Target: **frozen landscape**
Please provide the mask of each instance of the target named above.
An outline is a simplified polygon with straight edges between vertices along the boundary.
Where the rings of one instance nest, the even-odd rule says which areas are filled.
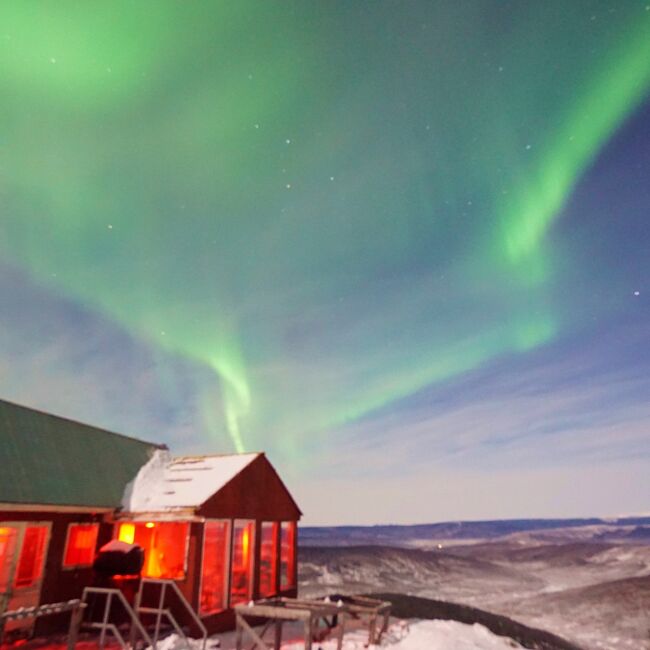
[[[316,529],[302,530],[300,557],[300,591],[303,596],[314,596],[333,591],[344,593],[400,593],[467,605],[510,618],[533,628],[549,631],[583,648],[616,650],[650,648],[650,518],[608,521],[593,520],[558,522],[486,522],[422,526]]]

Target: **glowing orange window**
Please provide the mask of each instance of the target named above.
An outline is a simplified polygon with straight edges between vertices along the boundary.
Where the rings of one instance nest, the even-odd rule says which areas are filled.
[[[287,589],[296,586],[295,566],[296,526],[296,522],[281,522],[281,570],[280,589]]]
[[[252,593],[254,558],[254,537],[255,525],[253,521],[235,520],[233,534],[233,546],[231,576],[231,605],[249,601],[252,597]]]
[[[70,524],[68,528],[68,532],[66,545],[63,562],[63,567],[68,568],[92,565],[94,558],[99,525],[97,524]]]
[[[278,524],[275,522],[263,522],[261,528],[260,572],[260,596],[267,597],[276,594],[277,571],[278,539]]]
[[[185,569],[189,528],[189,522],[124,522],[117,527],[117,539],[129,543],[137,544],[144,549],[145,557],[142,575],[146,577],[178,580],[185,578]]]
[[[28,526],[26,529],[15,579],[15,587],[27,587],[36,583],[41,578],[44,561],[44,554],[48,532],[48,526]]]
[[[15,527],[0,527],[0,594],[6,592],[8,588],[10,580],[10,574],[12,567],[18,535],[18,529]]]
[[[204,526],[200,606],[200,614],[205,615],[223,610],[227,607],[227,593],[226,589],[229,552],[230,521],[207,521]]]

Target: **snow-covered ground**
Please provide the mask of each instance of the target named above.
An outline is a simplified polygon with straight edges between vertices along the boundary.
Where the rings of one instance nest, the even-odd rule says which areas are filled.
[[[343,646],[344,650],[359,650],[384,648],[388,650],[511,650],[523,647],[511,639],[495,635],[486,628],[478,624],[468,625],[454,621],[428,620],[393,623],[383,638],[380,646],[367,646],[367,630],[357,629],[345,633]],[[282,650],[302,650],[304,646],[298,626],[287,626],[285,633],[286,639],[282,645]],[[213,650],[218,638],[220,650],[232,650],[235,646],[234,632],[211,638],[208,642],[207,650]],[[157,644],[157,650],[185,650],[185,646],[176,635],[171,635]],[[312,646],[315,650],[336,650],[336,639],[326,639],[321,642],[314,642]],[[200,650],[201,644],[197,641],[191,641],[193,650]],[[245,647],[249,647],[251,643],[244,643]]]

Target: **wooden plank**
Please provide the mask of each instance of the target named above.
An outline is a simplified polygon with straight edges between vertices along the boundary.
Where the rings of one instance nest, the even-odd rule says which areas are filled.
[[[305,621],[311,616],[309,610],[303,609],[297,610],[278,607],[262,606],[252,606],[244,606],[240,609],[236,606],[236,612],[243,616],[250,617],[254,617],[293,620]]]

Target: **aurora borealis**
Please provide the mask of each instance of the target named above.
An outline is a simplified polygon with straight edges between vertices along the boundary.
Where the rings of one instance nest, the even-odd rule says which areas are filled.
[[[264,450],[289,479],[310,521],[356,521],[353,505],[335,513],[320,502],[319,489],[357,489],[361,503],[408,471],[405,490],[445,495],[445,507],[422,512],[421,519],[559,514],[615,514],[610,509],[640,507],[650,451],[648,304],[650,181],[650,6],[645,2],[524,2],[485,0],[454,2],[120,2],[28,1],[0,5],[0,302],[0,393],[2,397],[192,452]],[[420,514],[401,508],[398,487],[393,497],[369,512],[370,521],[415,520]],[[544,494],[541,485],[571,486],[570,477],[600,489],[573,501],[563,492]],[[469,507],[460,496],[477,484],[488,484],[486,502]],[[499,511],[504,495],[525,484],[531,493]]]

